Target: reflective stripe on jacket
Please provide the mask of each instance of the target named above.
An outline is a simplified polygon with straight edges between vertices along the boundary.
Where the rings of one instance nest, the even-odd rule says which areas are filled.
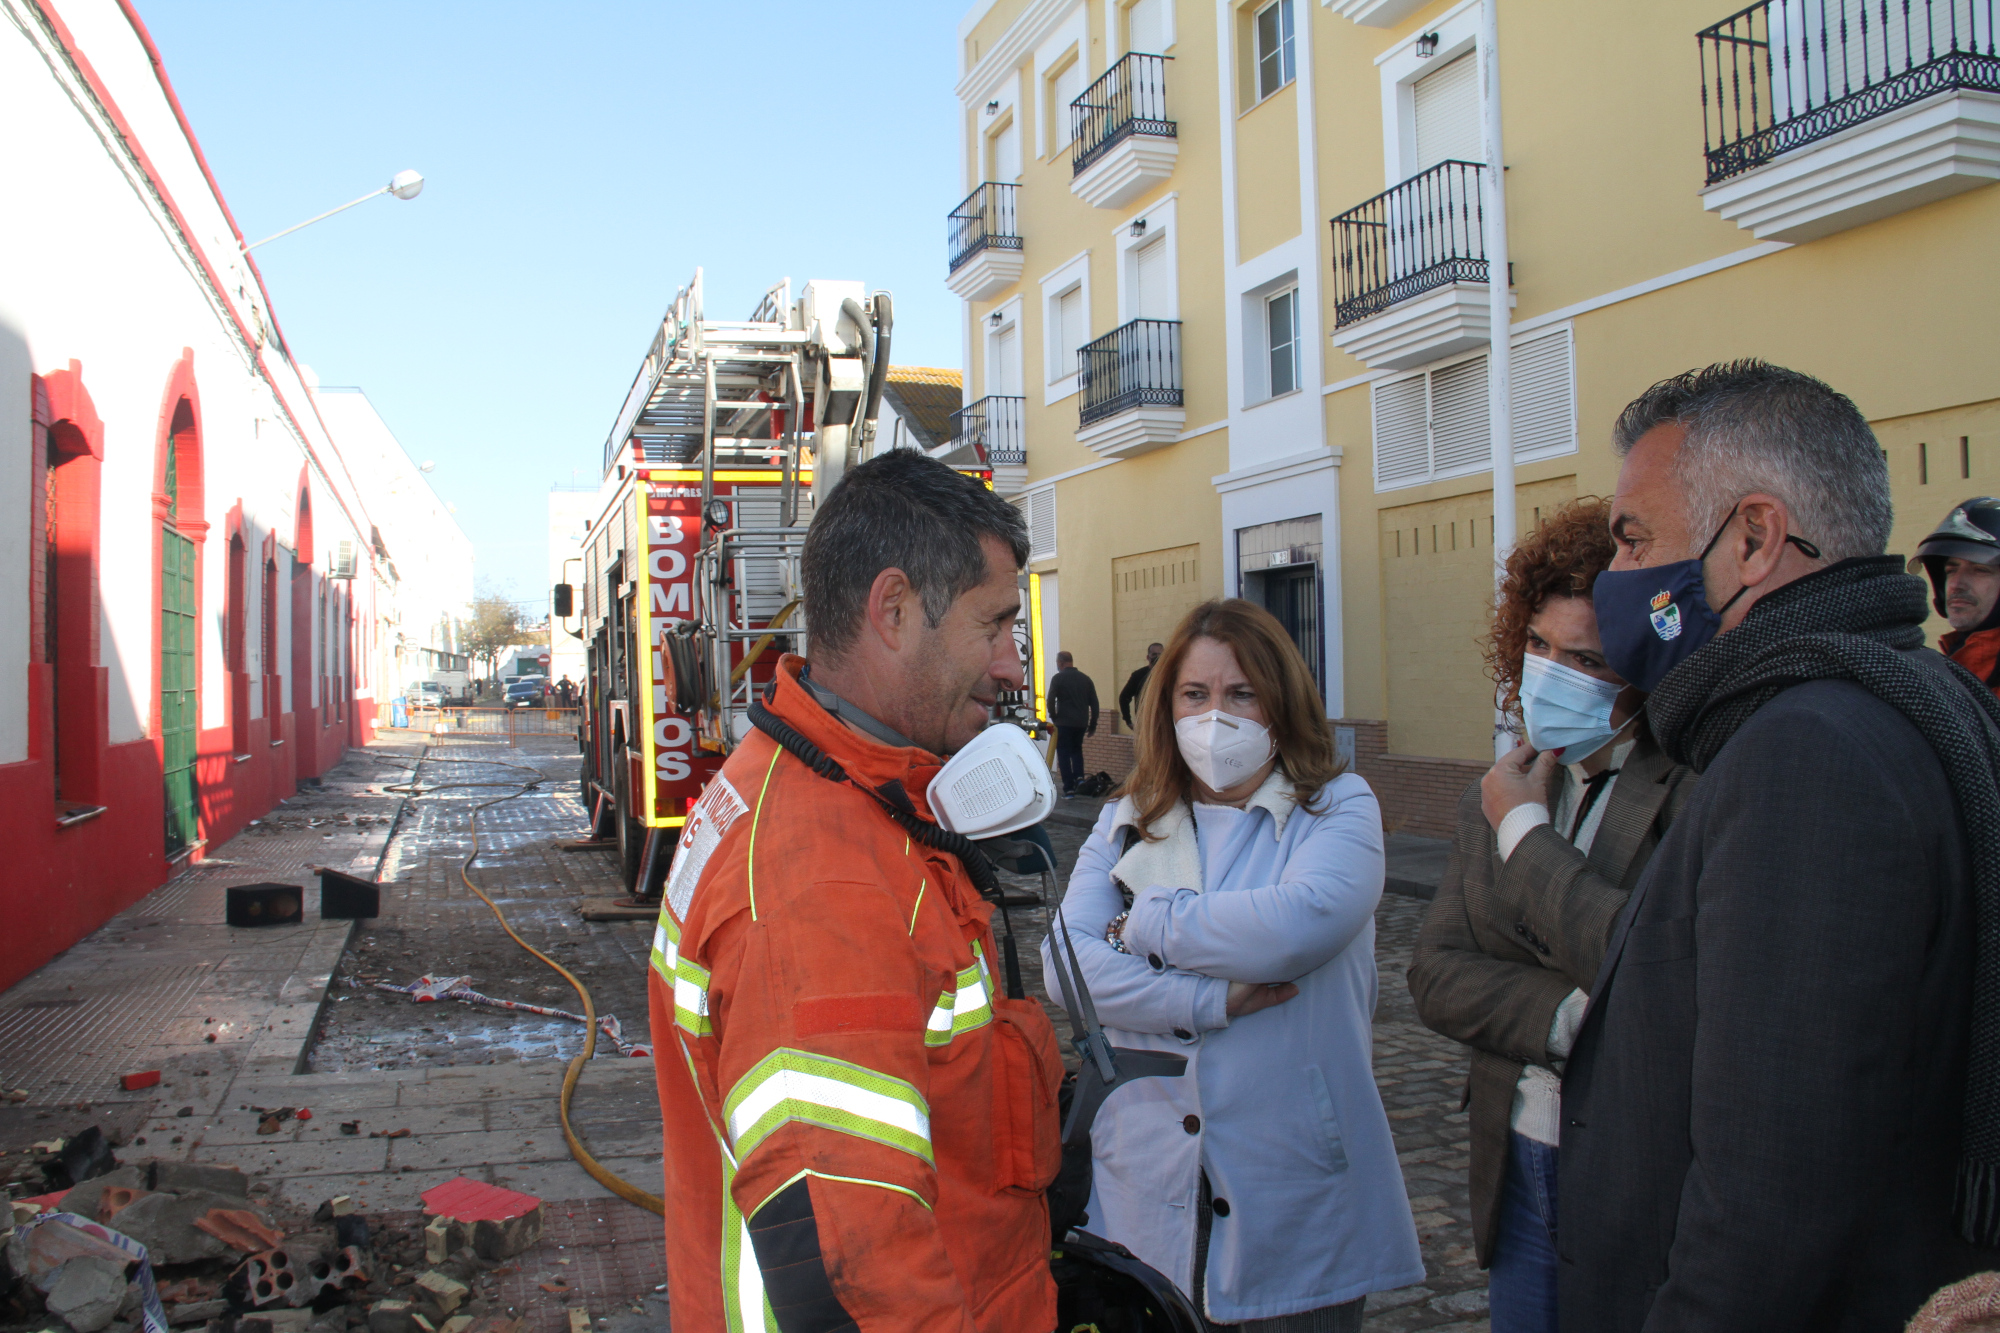
[[[704,793],[684,828],[655,937],[649,990],[665,1145],[666,1252],[676,1325],[705,1330],[1042,1330],[1056,1322],[1045,1191],[1059,1162],[1055,1094],[1061,1073],[1054,1032],[1037,1004],[1006,999],[994,976],[991,913],[954,857],[916,845],[867,792],[822,778],[759,732],[742,743]],[[940,764],[934,755],[865,741],[827,713],[795,682],[802,660],[785,656],[769,708],[861,781],[880,788],[894,781],[926,818],[924,790]]]

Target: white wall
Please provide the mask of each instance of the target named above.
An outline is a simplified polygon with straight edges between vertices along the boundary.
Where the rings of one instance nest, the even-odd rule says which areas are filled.
[[[68,52],[28,0],[0,0],[0,123],[33,130],[0,136],[0,179],[11,181],[10,206],[0,211],[0,471],[0,641],[0,763],[26,758],[26,700],[31,452],[28,376],[66,369],[74,359],[104,426],[99,577],[100,665],[109,669],[109,743],[143,738],[155,712],[153,479],[165,390],[184,349],[191,351],[199,399],[207,536],[202,551],[200,724],[205,729],[228,726],[222,635],[227,596],[229,510],[241,501],[250,568],[259,569],[264,536],[291,547],[301,471],[311,478],[319,569],[342,537],[365,542],[369,499],[315,415],[299,374],[273,340],[261,290],[136,33],[114,0],[76,0],[61,7],[77,49]],[[261,671],[256,579],[248,579],[246,642],[253,674]],[[280,670],[289,671],[289,567],[280,556]],[[370,578],[351,584],[357,618],[373,614]],[[102,81],[98,89],[78,75],[79,55]],[[261,691],[252,691],[252,713],[261,712]]]

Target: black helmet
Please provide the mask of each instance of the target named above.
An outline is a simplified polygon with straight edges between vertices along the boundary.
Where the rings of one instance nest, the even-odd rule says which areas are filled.
[[[1189,1300],[1165,1276],[1136,1258],[1122,1245],[1073,1229],[1051,1253],[1051,1270],[1058,1289],[1058,1329],[1093,1327],[1104,1333],[1202,1333],[1206,1325]]]
[[[1933,588],[1933,606],[1939,615],[1946,615],[1944,563],[1949,557],[1991,566],[2000,566],[2000,499],[1982,496],[1969,499],[1956,506],[1930,535],[1920,542],[1906,566],[1909,573],[1927,573]],[[1991,628],[2000,621],[2000,602],[1994,610],[1977,629]]]

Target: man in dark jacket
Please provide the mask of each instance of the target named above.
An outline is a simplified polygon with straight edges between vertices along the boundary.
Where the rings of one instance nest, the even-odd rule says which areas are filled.
[[[1132,672],[1119,695],[1118,701],[1121,717],[1128,731],[1133,725],[1131,709],[1142,696],[1151,672],[1163,650],[1163,644],[1156,642],[1148,646],[1146,654],[1146,665]]]
[[[1919,546],[1908,564],[1909,572],[1927,574],[1933,589],[1933,607],[1951,624],[1951,631],[1939,637],[1938,649],[2000,694],[2000,498],[1978,497],[1959,504]]]
[[[1084,773],[1083,740],[1093,734],[1098,720],[1099,705],[1093,681],[1074,666],[1072,653],[1065,651],[1057,653],[1058,669],[1050,683],[1048,694],[1049,717],[1056,729],[1056,747],[1059,774],[1064,796],[1072,796]]]
[[[1899,1330],[1933,1290],[2000,1261],[2000,1116],[2000,1058],[1987,1005],[1997,959],[1974,942],[2000,922],[2000,703],[1921,642],[1926,590],[1883,551],[1892,523],[1887,473],[1874,436],[1853,403],[1811,377],[1747,361],[1710,368],[1658,384],[1624,410],[1615,435],[1624,460],[1612,513],[1618,557],[1593,590],[1608,665],[1649,696],[1648,719],[1665,753],[1703,775],[1615,927],[1562,1086],[1559,1192],[1560,1323],[1565,1333],[1761,1333]]]

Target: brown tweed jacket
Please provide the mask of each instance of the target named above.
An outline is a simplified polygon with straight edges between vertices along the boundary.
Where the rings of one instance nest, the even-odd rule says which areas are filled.
[[[1610,794],[1588,858],[1548,824],[1530,831],[1503,864],[1498,857],[1495,833],[1484,818],[1477,782],[1461,797],[1454,848],[1405,974],[1420,1018],[1427,1026],[1472,1048],[1467,1094],[1471,1115],[1470,1209],[1480,1265],[1490,1265],[1505,1175],[1512,1100],[1524,1063],[1550,1064],[1546,1041],[1556,1010],[1571,990],[1593,986],[1615,921],[1669,824],[1692,792],[1695,776],[1666,757],[1643,726]]]

